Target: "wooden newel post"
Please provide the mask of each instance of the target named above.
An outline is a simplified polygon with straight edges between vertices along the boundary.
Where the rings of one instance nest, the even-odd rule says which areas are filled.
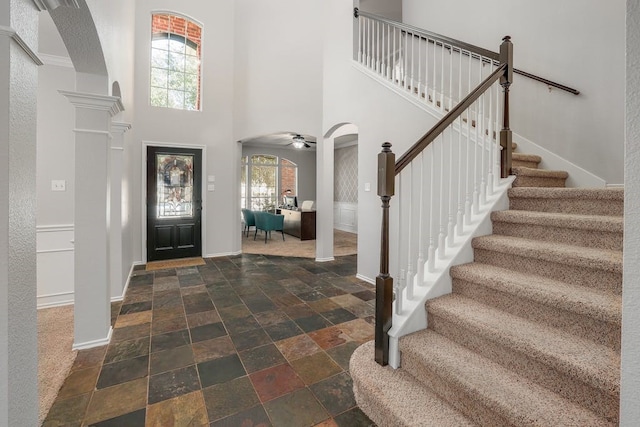
[[[512,156],[512,132],[510,128],[509,117],[509,94],[510,86],[513,81],[513,45],[510,40],[510,36],[505,36],[500,47],[500,62],[507,64],[504,74],[500,79],[500,83],[503,88],[504,92],[503,127],[500,133],[500,144],[502,148],[501,153],[501,177],[506,178],[511,174]]]
[[[389,341],[388,332],[392,324],[393,280],[389,273],[389,207],[390,199],[394,195],[395,181],[395,155],[391,150],[391,143],[385,142],[382,146],[382,152],[378,154],[378,194],[381,198],[383,211],[381,233],[380,272],[376,279],[376,308],[375,331],[375,361],[382,366],[388,365],[389,353]]]

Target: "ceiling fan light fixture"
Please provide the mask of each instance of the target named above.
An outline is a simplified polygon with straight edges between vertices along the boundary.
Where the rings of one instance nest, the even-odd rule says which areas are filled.
[[[304,147],[305,145],[305,140],[302,136],[298,135],[297,135],[292,138],[292,144],[295,148],[300,149]]]

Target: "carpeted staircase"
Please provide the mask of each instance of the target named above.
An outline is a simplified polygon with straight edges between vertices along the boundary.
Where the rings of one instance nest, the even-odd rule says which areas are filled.
[[[509,193],[510,210],[492,213],[494,234],[473,239],[474,263],[452,267],[453,293],[427,302],[428,329],[401,338],[402,367],[396,370],[381,367],[373,361],[373,341],[354,351],[350,367],[358,406],[379,426],[575,426],[617,425],[619,405],[620,334],[622,278],[623,194],[622,189],[580,189],[564,188],[567,172],[539,170],[540,156],[513,153],[513,162],[516,179]]]

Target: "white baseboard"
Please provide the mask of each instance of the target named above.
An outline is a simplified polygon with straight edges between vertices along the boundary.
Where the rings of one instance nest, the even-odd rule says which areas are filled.
[[[124,297],[125,296],[128,289],[133,272],[136,265],[144,265],[146,264],[141,262],[137,261],[132,263],[127,279],[127,280],[123,288],[122,295],[114,297],[111,298],[111,302],[118,302],[123,301]]]
[[[72,347],[73,350],[83,350],[101,346],[109,344],[113,331],[113,327],[110,326],[107,337],[102,339],[90,341],[82,343],[74,343]]]
[[[49,308],[70,305],[74,304],[74,292],[72,291],[70,292],[63,292],[54,294],[42,295],[37,296],[37,309]]]
[[[329,257],[325,258],[316,258],[315,261],[318,262],[328,262],[333,261],[336,259],[333,257]]]
[[[242,253],[241,249],[240,251],[230,252],[225,253],[209,254],[201,256],[204,258],[214,258],[228,256],[234,256],[241,255]]]
[[[375,279],[372,279],[366,276],[360,274],[356,274],[356,277],[361,280],[373,285],[375,285]]]

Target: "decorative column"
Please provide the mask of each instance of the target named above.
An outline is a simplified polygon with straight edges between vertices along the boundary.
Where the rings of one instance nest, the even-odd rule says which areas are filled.
[[[122,190],[123,168],[124,142],[124,135],[131,127],[130,123],[118,122],[112,122],[111,127],[111,152],[109,200],[110,206],[109,231],[109,243],[110,255],[109,259],[110,269],[110,278],[111,300],[118,300],[123,298],[124,284],[122,253]]]
[[[36,279],[36,134],[38,65],[43,65],[36,53],[38,44],[38,19],[36,10],[23,2],[0,2],[0,283],[0,426],[38,426]]]
[[[109,342],[111,333],[110,314],[109,243],[109,189],[111,131],[111,117],[123,110],[120,98],[116,97],[76,92],[60,91],[75,107],[76,120],[75,125],[75,195],[74,222],[75,230],[74,271],[75,275],[74,298],[74,349],[81,349],[104,345]]]
[[[316,208],[317,212],[316,225],[316,261],[323,262],[334,260],[334,254],[333,250],[334,240],[333,230],[334,226],[334,141],[333,136],[330,138],[324,138],[317,144],[316,159],[317,176],[316,189]]]

